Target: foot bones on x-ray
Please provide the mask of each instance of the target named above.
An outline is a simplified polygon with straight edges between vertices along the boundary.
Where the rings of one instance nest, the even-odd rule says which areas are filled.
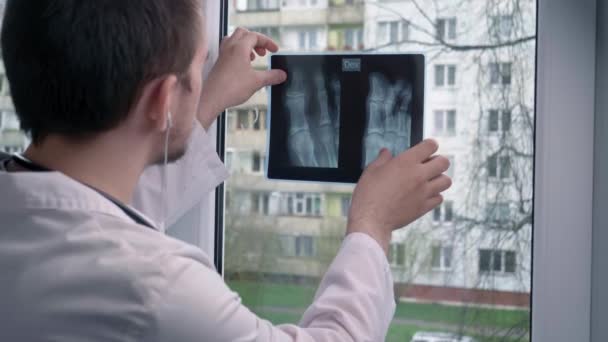
[[[370,76],[370,90],[367,101],[367,115],[368,119],[363,142],[364,146],[364,167],[374,161],[381,149],[388,148],[394,156],[406,150],[409,146],[411,120],[411,116],[409,112],[409,106],[412,99],[412,85],[402,80],[392,83],[383,75],[379,73],[372,73]]]

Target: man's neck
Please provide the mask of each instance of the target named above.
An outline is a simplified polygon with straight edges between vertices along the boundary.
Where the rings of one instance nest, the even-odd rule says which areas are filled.
[[[147,151],[140,145],[136,145],[114,136],[109,133],[102,137],[81,141],[73,141],[63,137],[49,136],[39,145],[31,145],[24,154],[29,159],[49,169],[60,172],[77,181],[104,192],[124,203],[130,203],[136,186],[140,176],[147,164]]]

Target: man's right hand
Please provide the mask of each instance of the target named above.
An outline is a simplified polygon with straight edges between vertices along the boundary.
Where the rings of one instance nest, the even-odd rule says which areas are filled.
[[[390,243],[392,232],[413,222],[442,203],[443,199],[441,193],[450,188],[452,182],[450,178],[442,173],[448,170],[450,163],[447,158],[440,156],[432,156],[438,151],[438,143],[433,140],[426,140],[416,146],[397,156],[393,157],[387,149],[383,149],[377,159],[369,165],[360,179],[354,192],[348,221],[347,234],[358,232],[367,234],[374,238],[382,247],[387,252]]]

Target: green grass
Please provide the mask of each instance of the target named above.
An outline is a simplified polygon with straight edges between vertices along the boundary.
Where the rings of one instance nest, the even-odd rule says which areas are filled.
[[[527,326],[529,321],[529,311],[525,310],[508,310],[450,306],[435,304],[403,303],[398,303],[395,314],[395,318],[413,319],[436,322],[482,326],[488,326],[504,328],[509,328],[515,326]]]
[[[241,296],[245,305],[249,307],[260,315],[276,324],[289,323],[298,323],[300,316],[297,311],[303,312],[312,302],[316,289],[309,286],[247,282],[243,281],[230,281],[229,286]],[[525,310],[508,310],[449,306],[436,304],[398,303],[395,314],[395,318],[457,325],[505,328],[518,327],[528,329],[529,311]],[[394,323],[389,331],[388,341],[409,341],[413,333],[421,330],[430,331],[413,325]],[[287,314],[265,311],[260,311],[265,307],[286,308],[297,312]],[[493,341],[491,340],[478,338],[482,341]]]

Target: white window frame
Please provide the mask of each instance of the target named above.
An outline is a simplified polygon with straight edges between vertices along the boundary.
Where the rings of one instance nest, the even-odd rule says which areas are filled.
[[[458,114],[457,110],[453,109],[439,109],[433,111],[433,134],[437,136],[456,136],[458,128]],[[454,118],[454,124],[453,131],[450,131],[448,127],[449,117],[453,112]],[[441,127],[438,127],[438,117],[441,117]]]
[[[511,131],[513,127],[513,112],[508,109],[499,109],[494,108],[487,110],[487,116],[488,120],[486,126],[488,134],[493,135],[497,135],[506,133]],[[491,127],[493,113],[497,115],[497,130],[492,130]],[[505,118],[508,114],[509,120],[508,130],[505,130]]]
[[[407,258],[407,254],[406,245],[402,242],[392,242],[390,245],[389,258],[389,262],[392,268],[403,268],[406,266]],[[402,263],[399,263],[398,257],[399,255],[398,250],[399,252],[399,248],[403,248],[403,258]]]
[[[596,10],[597,0],[539,0],[536,127],[534,241],[533,247],[532,342],[543,342],[590,341],[592,223],[593,199],[594,136],[596,60],[596,41],[588,37],[596,37]],[[572,113],[578,113],[576,120],[572,120]]]
[[[517,251],[513,250],[506,250],[486,248],[478,248],[478,267],[477,269],[480,276],[515,276],[517,273],[517,257],[518,259]],[[490,270],[486,271],[481,270],[481,251],[486,251],[490,252],[490,258],[489,262]],[[507,253],[513,253],[515,257],[515,268],[513,272],[506,272],[506,267]],[[494,265],[496,254],[500,254],[501,261],[500,270],[494,270]]]
[[[438,63],[433,65],[433,86],[438,89],[447,89],[456,88],[458,84],[458,68],[456,64],[446,63]],[[438,84],[437,79],[438,68],[442,67],[443,77],[443,84]],[[450,77],[450,70],[454,70],[454,78],[453,83],[449,83]]]
[[[454,201],[448,199],[443,202],[440,206],[436,208],[431,212],[432,220],[434,225],[453,225],[455,220],[455,210]],[[446,220],[447,212],[447,207],[449,206],[451,210],[451,220]],[[438,211],[440,218],[438,221],[435,216]]]
[[[436,25],[437,34],[438,38],[446,42],[451,42],[455,41],[458,37],[457,29],[458,25],[458,19],[455,17],[441,17],[437,18]],[[443,35],[440,34],[442,31]],[[442,30],[439,28],[442,27]]]
[[[377,30],[376,35],[377,35],[376,39],[378,46],[387,45],[391,44],[398,45],[409,39],[410,34],[410,30],[409,23],[401,19],[392,19],[390,20],[381,20],[377,22],[376,26]],[[396,33],[397,37],[396,41],[392,41],[391,36],[391,25],[396,25]]]
[[[488,64],[488,68],[489,84],[492,86],[499,86],[508,87],[513,84],[513,73],[514,63],[510,61],[506,61],[502,62],[492,62]],[[506,69],[510,70],[509,71],[508,76],[508,82],[505,82],[507,74],[506,73]]]

